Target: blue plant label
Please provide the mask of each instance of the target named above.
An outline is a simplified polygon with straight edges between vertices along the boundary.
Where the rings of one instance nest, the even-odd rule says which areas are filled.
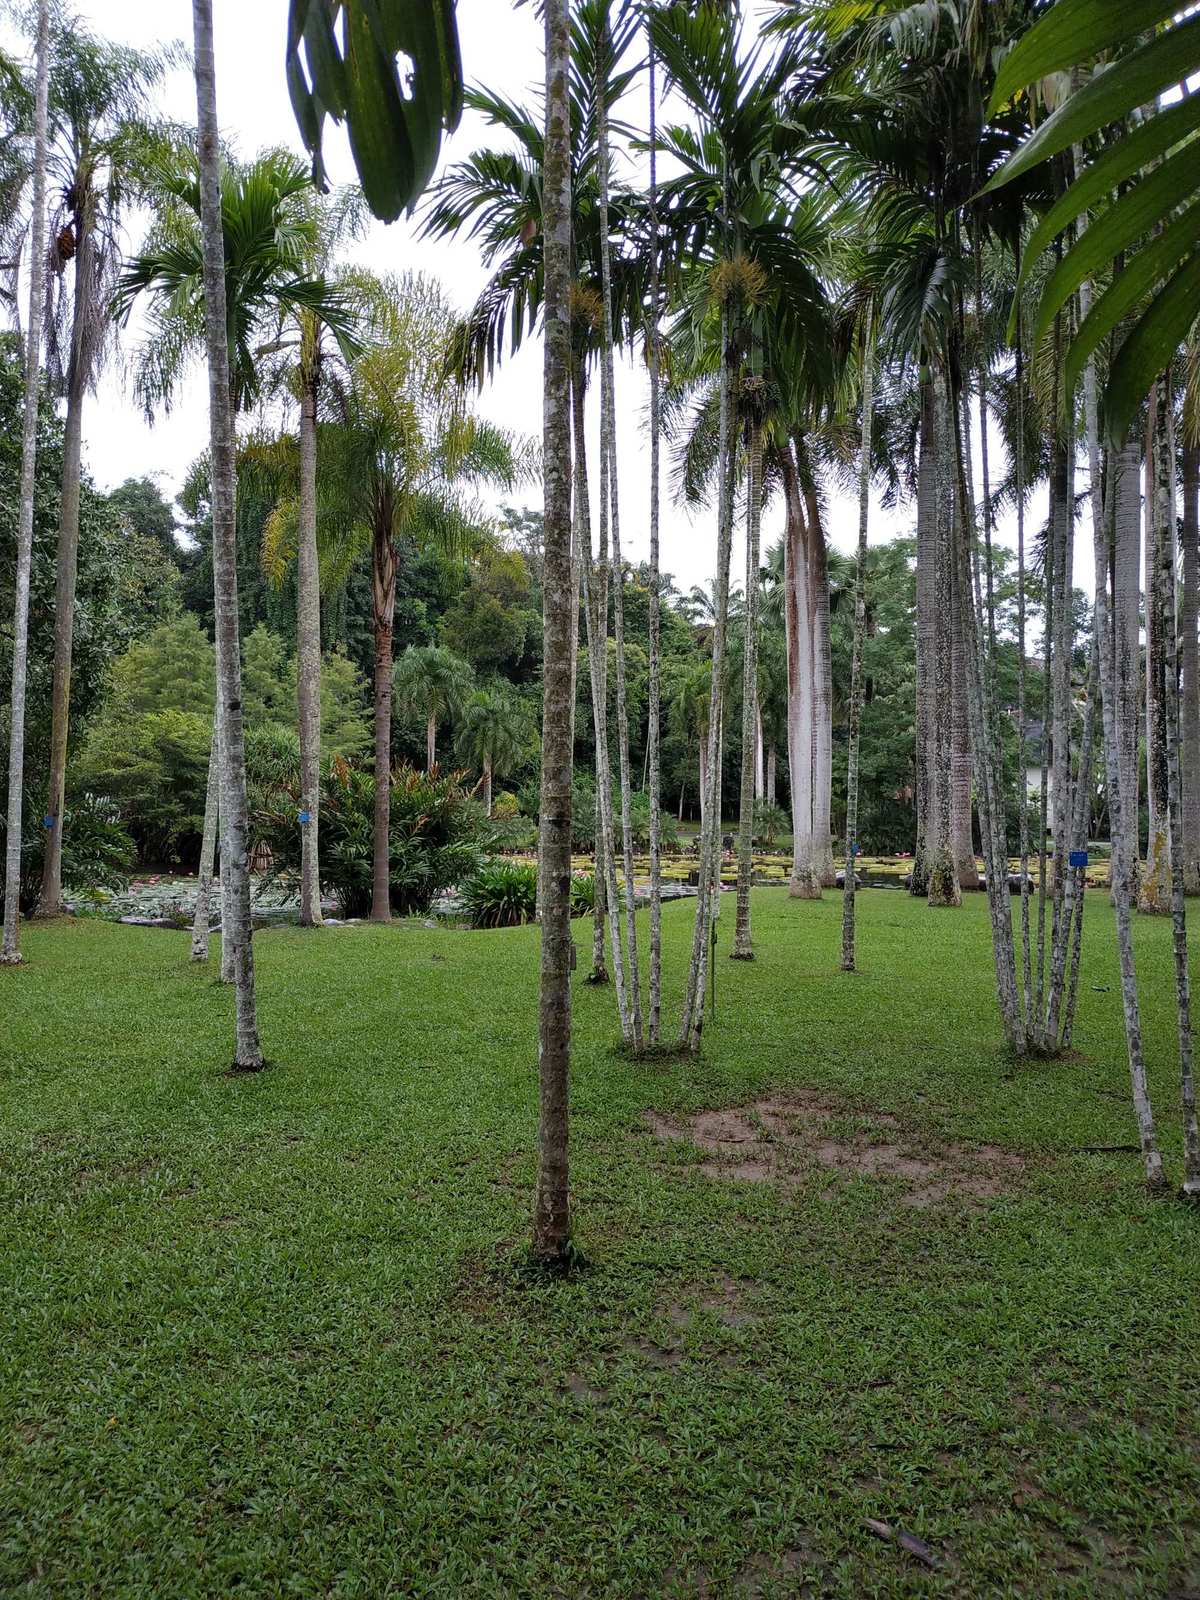
[[[301,810],[298,814],[298,819],[301,824],[307,824],[311,822],[311,813],[307,810]]]
[[[1085,850],[1073,850],[1069,852],[1069,866],[1074,869],[1087,867],[1089,863],[1089,853]]]
[[[53,815],[47,814],[43,818],[43,824],[46,829],[53,829],[55,823],[55,819]]]

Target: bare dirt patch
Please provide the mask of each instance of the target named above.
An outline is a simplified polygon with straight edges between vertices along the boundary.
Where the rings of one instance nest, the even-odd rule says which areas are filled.
[[[702,1174],[715,1179],[791,1187],[804,1180],[815,1166],[848,1177],[886,1179],[898,1187],[901,1204],[926,1209],[951,1199],[981,1202],[997,1198],[1011,1188],[1026,1164],[1018,1154],[992,1145],[932,1144],[905,1139],[899,1117],[883,1112],[860,1113],[838,1106],[814,1091],[800,1091],[791,1097],[763,1099],[745,1107],[703,1111],[675,1119],[650,1110],[643,1119],[658,1139],[689,1143],[709,1157],[698,1164]]]

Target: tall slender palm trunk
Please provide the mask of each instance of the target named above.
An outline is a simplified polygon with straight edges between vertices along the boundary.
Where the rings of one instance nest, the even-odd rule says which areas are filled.
[[[926,853],[929,863],[928,905],[941,908],[958,906],[962,902],[953,845],[952,732],[953,720],[953,637],[955,602],[962,598],[954,577],[955,538],[958,520],[954,511],[947,453],[943,447],[938,456],[939,477],[935,544],[936,558],[932,587],[932,680],[930,685],[932,762],[930,787],[933,801],[927,827],[933,823],[933,839]],[[939,435],[947,418],[953,428],[953,409],[948,403],[939,406]]]
[[[1188,435],[1188,427],[1200,421],[1185,409],[1181,482],[1182,504],[1181,529],[1182,578],[1179,613],[1181,783],[1182,787],[1182,837],[1184,888],[1189,895],[1200,894],[1200,666],[1197,631],[1200,620],[1200,441]]]
[[[597,128],[599,187],[599,215],[603,334],[601,360],[602,386],[601,406],[602,450],[606,458],[611,534],[611,577],[614,623],[617,737],[622,820],[622,848],[625,907],[629,1037],[635,1050],[642,1050],[644,1038],[636,926],[636,896],[632,810],[632,791],[624,621],[624,576],[620,531],[619,469],[616,439],[616,408],[609,196],[609,148],[605,84],[597,84]],[[616,905],[614,900],[614,933]]]
[[[860,455],[858,539],[855,584],[855,605],[851,668],[849,741],[847,759],[847,786],[841,968],[849,973],[855,970],[855,912],[859,770],[862,706],[863,655],[866,629],[866,568],[868,547],[874,369],[874,308],[869,304],[863,336],[862,423]]]
[[[734,449],[732,407],[733,370],[730,349],[731,318],[728,302],[721,303],[721,349],[723,353],[719,384],[719,462],[720,482],[717,549],[716,606],[712,648],[712,680],[709,705],[708,748],[708,791],[701,831],[699,886],[680,1038],[681,1045],[695,1052],[700,1046],[707,986],[710,937],[714,935],[720,888],[721,770],[722,683],[728,613],[733,510],[733,467]]]
[[[4,922],[0,964],[20,963],[20,895],[23,830],[24,742],[27,685],[28,640],[40,386],[41,324],[45,261],[49,48],[49,0],[39,0],[36,47],[33,190],[30,230],[30,277],[28,326],[26,331],[22,446],[15,582],[6,833]]]
[[[1117,756],[1122,798],[1121,813],[1136,897],[1140,874],[1139,771],[1140,724],[1141,526],[1140,443],[1134,435],[1118,453],[1108,455],[1108,469],[1114,480],[1109,492],[1112,503],[1112,515],[1106,518],[1106,546],[1111,526],[1111,553],[1106,549],[1112,574],[1112,628],[1115,638],[1115,725],[1118,742]]]
[[[301,848],[301,926],[314,927],[322,923],[319,857],[319,823],[321,731],[321,667],[320,584],[317,539],[317,384],[313,358],[309,357],[302,374],[300,414],[299,509],[297,576],[297,636],[298,710],[301,780],[300,806]],[[429,759],[432,767],[432,738]]]
[[[62,874],[65,791],[68,744],[74,619],[79,550],[83,405],[89,378],[89,354],[92,341],[86,333],[88,285],[94,270],[95,244],[86,208],[81,206],[76,213],[77,249],[74,266],[72,343],[68,372],[56,579],[53,677],[52,681],[50,754],[45,855],[38,915],[57,916],[64,910]]]
[[[372,582],[374,643],[374,778],[372,922],[391,921],[390,898],[390,812],[394,629],[397,558],[388,518],[388,526],[377,526],[373,542]]]
[[[920,385],[921,411],[918,459],[916,561],[916,797],[917,829],[910,886],[913,896],[928,897],[931,859],[937,846],[938,820],[935,789],[935,755],[938,735],[936,708],[936,575],[938,555],[937,408],[933,381],[926,371]]]
[[[1154,1191],[1163,1189],[1165,1180],[1147,1082],[1132,939],[1132,917],[1136,850],[1129,852],[1130,835],[1123,813],[1129,793],[1121,781],[1118,731],[1119,682],[1117,668],[1121,647],[1119,632],[1111,627],[1105,579],[1108,557],[1107,542],[1100,518],[1094,516],[1095,632],[1100,643],[1099,664],[1103,728],[1102,744],[1112,826],[1112,879],[1123,1008],[1132,1097],[1147,1186]],[[1093,492],[1098,493],[1101,478],[1096,373],[1093,360],[1088,362],[1084,377],[1084,414]],[[1119,489],[1116,464],[1110,453],[1107,464],[1108,502],[1105,508],[1105,522],[1116,524]],[[1081,314],[1085,316],[1090,308],[1091,286],[1086,281],[1081,290]]]
[[[649,199],[651,230],[651,264],[649,350],[650,416],[649,600],[647,768],[650,812],[650,923],[648,1041],[654,1047],[661,1039],[662,970],[661,747],[661,599],[660,540],[661,412],[659,326],[660,282],[658,248],[656,120],[657,110],[655,50],[651,39],[649,54]]]
[[[755,776],[758,741],[757,641],[763,466],[763,430],[760,422],[751,423],[749,442],[749,479],[746,566],[746,601],[743,682],[740,799],[735,934],[732,959],[753,960],[750,901],[753,867]]]
[[[568,1159],[571,1028],[571,932],[570,923],[574,649],[571,481],[570,195],[569,16],[567,0],[545,0],[546,128],[542,205],[545,248],[545,319],[543,472],[545,488],[545,553],[543,619],[543,732],[540,819],[540,859],[542,880],[539,998],[539,1153],[532,1242],[533,1257],[546,1267],[560,1268],[569,1263],[571,1251]]]
[[[593,682],[597,668],[593,639],[598,629],[594,613],[597,579],[592,570],[592,535],[586,442],[586,383],[581,352],[576,351],[572,370],[571,389],[573,457],[573,512],[574,540],[579,580],[583,589],[590,686]],[[587,981],[594,986],[610,982],[605,953],[606,894],[606,870],[603,852],[601,801],[598,782],[601,720],[597,720],[596,702],[593,696],[593,714],[596,738],[597,780],[594,808],[592,959]]]
[[[1172,463],[1166,449],[1168,403],[1162,384],[1156,384],[1151,394],[1146,456],[1146,741],[1149,830],[1145,868],[1139,888],[1138,910],[1144,914],[1169,915],[1171,910],[1171,868],[1169,844],[1167,732],[1164,690],[1164,635],[1167,607],[1174,608],[1174,511],[1171,491]],[[1163,562],[1171,582],[1163,583]]]
[[[229,845],[230,905],[222,936],[232,949],[235,974],[236,1006],[235,1071],[259,1070],[264,1064],[258,1035],[252,939],[236,556],[234,434],[229,367],[215,74],[211,0],[193,0],[204,299],[209,374],[214,580],[218,692],[221,696],[222,750],[222,802]]]
[[[804,486],[809,544],[809,596],[813,719],[812,738],[812,856],[814,877],[821,888],[836,885],[836,869],[833,856],[832,810],[832,733],[833,699],[832,644],[827,542],[817,489],[806,453],[800,472]]]

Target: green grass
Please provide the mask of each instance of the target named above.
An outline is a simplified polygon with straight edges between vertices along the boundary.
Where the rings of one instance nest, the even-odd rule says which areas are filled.
[[[700,1064],[637,1064],[614,1053],[613,994],[577,983],[573,1174],[578,1236],[592,1268],[563,1284],[524,1275],[536,1131],[536,929],[474,934],[400,927],[269,932],[256,938],[263,1035],[274,1069],[256,1077],[228,1078],[232,997],[187,962],[187,935],[77,921],[26,930],[27,969],[0,972],[4,1041],[0,1130],[0,1594],[40,1596],[738,1596],[1181,1596],[1200,1589],[1196,1213],[1141,1192],[1137,1155],[1075,1155],[1077,1146],[1133,1140],[1111,924],[1103,895],[1090,896],[1076,1059],[1027,1067],[1005,1059],[998,1040],[984,897],[938,914],[895,892],[860,897],[860,974],[836,972],[841,902],[797,903],[770,889],[755,896],[757,962],[718,961],[718,1015]],[[990,1142],[1026,1155],[1027,1170],[990,1204],[910,1210],[893,1180],[813,1172],[790,1191],[705,1177],[690,1146],[656,1140],[641,1113],[736,1105],[804,1086],[839,1097],[849,1118],[885,1110],[916,1149]],[[1137,925],[1155,1101],[1176,1179],[1180,1157],[1168,926]],[[679,996],[692,907],[666,909],[670,995]],[[936,1572],[864,1527],[870,1517],[920,1536],[945,1562]],[[729,1326],[701,1301],[729,1276],[757,1322]]]

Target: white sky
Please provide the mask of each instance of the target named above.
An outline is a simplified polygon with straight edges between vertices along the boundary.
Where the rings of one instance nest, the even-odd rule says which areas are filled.
[[[300,147],[283,74],[287,0],[214,0],[219,113],[222,133],[244,158],[271,143]],[[191,462],[207,443],[207,404],[203,374],[198,369],[187,382],[171,414],[148,426],[129,397],[118,357],[102,380],[98,398],[88,401],[84,429],[86,463],[98,485],[108,489],[130,476],[155,476],[169,495],[179,487]],[[542,79],[541,32],[533,6],[515,7],[510,0],[459,0],[458,11],[466,77],[522,101],[532,101]],[[452,302],[465,311],[488,277],[472,241],[421,242],[413,225],[403,220],[386,228],[377,224],[350,256],[377,271],[425,270],[441,279]],[[644,368],[627,361],[618,370],[618,417],[623,543],[628,560],[648,555],[649,456],[645,420],[647,396]],[[191,0],[77,0],[78,12],[97,33],[140,47],[192,36]],[[534,339],[506,363],[479,399],[482,411],[499,424],[537,435],[541,427],[541,342]],[[714,518],[706,513],[693,517],[675,505],[664,473],[662,563],[683,589],[710,579],[714,563]],[[831,498],[828,532],[836,548],[852,552],[857,536],[856,506],[845,497]],[[180,120],[195,121],[194,90],[190,74],[178,71],[162,94],[161,109]],[[468,112],[442,158],[451,161],[500,137]],[[889,515],[876,506],[872,518],[871,543],[911,530],[912,512],[906,506]],[[334,181],[349,181],[355,175],[341,131],[330,127],[327,156]],[[764,548],[782,532],[782,510],[776,502],[764,520]],[[1091,565],[1087,538],[1079,540],[1078,582],[1090,583]],[[509,498],[537,504],[541,492],[535,484]],[[645,109],[634,101],[624,112],[630,122],[641,123]],[[734,575],[744,571],[744,555],[734,546]],[[593,416],[590,447],[594,458],[596,421]],[[135,223],[128,246],[139,243]]]

